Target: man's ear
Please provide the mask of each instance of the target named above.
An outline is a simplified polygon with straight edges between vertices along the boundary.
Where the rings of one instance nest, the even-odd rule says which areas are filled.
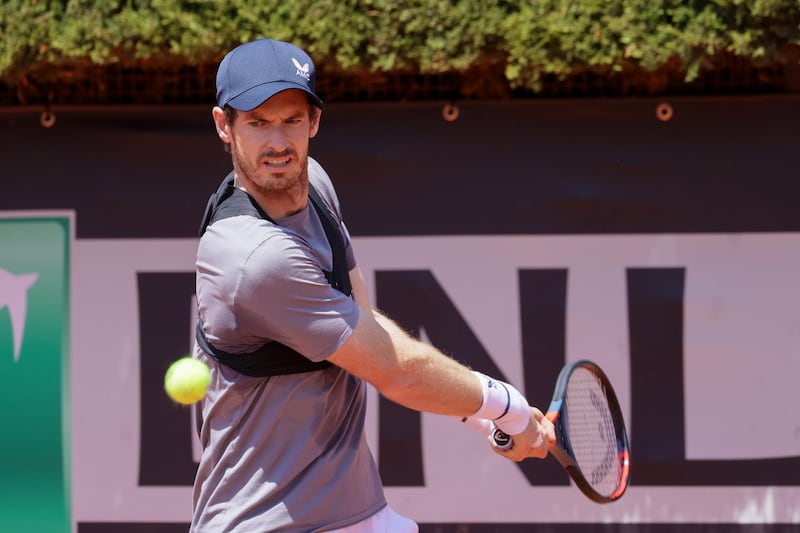
[[[225,118],[225,114],[222,108],[215,106],[212,110],[212,117],[214,121],[219,138],[225,143],[230,144],[231,138],[230,126]]]

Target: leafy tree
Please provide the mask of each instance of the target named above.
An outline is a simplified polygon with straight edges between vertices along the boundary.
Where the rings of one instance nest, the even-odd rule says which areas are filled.
[[[116,65],[144,69],[161,69],[192,65],[214,65],[226,49],[262,35],[291,41],[307,49],[324,71],[368,78],[398,72],[437,74],[450,72],[469,73],[476,93],[494,77],[512,89],[540,90],[545,79],[564,79],[586,71],[600,75],[638,75],[668,71],[690,82],[703,71],[722,65],[727,58],[738,58],[756,65],[797,65],[800,47],[800,0],[409,0],[402,2],[385,0],[114,0],[5,0],[0,6],[0,81],[11,86],[45,83],[61,79],[79,79],[91,69]]]

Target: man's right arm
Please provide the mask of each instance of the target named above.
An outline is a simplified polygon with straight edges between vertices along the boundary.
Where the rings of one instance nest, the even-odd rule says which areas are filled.
[[[470,417],[480,410],[484,401],[484,386],[470,369],[428,344],[410,336],[392,320],[369,308],[365,284],[357,268],[351,276],[355,298],[361,310],[357,324],[349,339],[327,360],[332,363],[369,382],[387,399],[414,410],[458,417]],[[554,440],[552,425],[537,409],[530,407],[530,421],[524,432],[515,436],[515,448],[502,454],[512,460],[521,460],[528,456],[543,457],[547,454],[547,443]]]

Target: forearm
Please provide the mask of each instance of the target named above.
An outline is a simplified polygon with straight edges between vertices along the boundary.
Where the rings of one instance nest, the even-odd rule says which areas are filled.
[[[494,451],[514,461],[520,461],[527,457],[545,457],[555,437],[553,425],[538,409],[529,406],[522,394],[510,385],[481,374],[476,373],[429,345],[411,337],[394,322],[372,309],[361,269],[355,268],[350,273],[354,298],[361,312],[355,331],[337,351],[329,357],[329,361],[372,383],[383,396],[396,403],[415,410],[457,417],[473,417],[492,421],[501,430],[514,437],[514,445],[508,451],[493,447]]]
[[[395,351],[397,363],[396,374],[380,383],[374,383],[379,392],[387,398],[406,407],[421,411],[454,416],[469,416],[475,413],[481,406],[483,395],[480,383],[468,368],[430,345],[410,336],[391,320],[376,312],[375,319],[391,340],[391,349]]]
[[[411,337],[394,322],[373,309],[370,303],[361,269],[355,268],[350,273],[354,298],[362,313],[355,331],[343,347],[329,358],[331,362],[368,381],[385,397],[406,407],[416,410],[456,416],[468,416],[476,412],[481,406],[482,394],[480,383],[467,368],[429,345]]]
[[[392,321],[375,312],[375,317],[381,328],[389,334],[398,359],[401,363],[400,379],[389,380],[386,386],[379,390],[387,398],[413,409],[460,417],[476,417],[492,420],[502,429],[510,434],[520,433],[527,428],[530,422],[530,406],[522,394],[512,385],[480,373],[474,372],[427,344],[410,337]]]
[[[329,360],[368,381],[385,397],[401,405],[416,410],[459,417],[480,415],[493,420],[504,417],[504,427],[518,428],[520,424],[514,422],[522,411],[524,419],[528,408],[527,401],[511,386],[475,373],[434,347],[410,336],[393,321],[372,308],[369,303],[365,284],[361,271],[357,268],[350,272],[354,295],[361,312],[356,329],[349,340]]]

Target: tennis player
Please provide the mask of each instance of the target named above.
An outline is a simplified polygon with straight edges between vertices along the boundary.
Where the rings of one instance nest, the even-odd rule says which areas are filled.
[[[372,307],[332,182],[320,164],[309,156],[309,140],[318,133],[323,104],[315,92],[315,66],[308,54],[290,43],[261,39],[238,46],[224,57],[217,72],[217,106],[211,111],[218,136],[231,152],[233,169],[210,200],[197,253],[198,332],[195,355],[211,365],[211,384],[201,406],[200,432],[203,449],[194,487],[192,532],[417,532],[417,525],[388,507],[376,465],[365,440],[366,383],[371,383],[383,396],[408,408],[445,415],[489,419],[515,440],[511,451],[494,450],[511,460],[545,456],[554,437],[552,424],[512,386],[465,367],[428,344],[409,336],[395,323]]]

